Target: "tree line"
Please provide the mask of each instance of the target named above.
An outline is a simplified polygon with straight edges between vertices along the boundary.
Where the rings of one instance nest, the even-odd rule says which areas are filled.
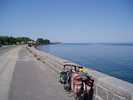
[[[50,42],[50,40],[41,38],[39,38],[35,41],[28,37],[14,37],[4,36],[0,36],[0,45],[13,45],[26,44],[34,42],[35,44],[40,45],[45,44],[49,44]]]
[[[36,41],[37,44],[40,45],[46,44],[50,44],[50,40],[41,38],[38,38]]]

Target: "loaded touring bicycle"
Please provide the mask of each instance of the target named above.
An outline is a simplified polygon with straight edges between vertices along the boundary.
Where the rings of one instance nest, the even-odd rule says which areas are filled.
[[[59,74],[59,81],[62,85],[63,83],[64,89],[65,90],[69,92],[73,92],[75,99],[76,100],[92,100],[93,94],[93,89],[94,79],[87,74],[83,72],[84,67],[83,69],[83,67],[72,64],[64,64],[63,71],[62,70]]]
[[[70,64],[66,64],[62,66],[64,66],[63,69],[64,70],[59,73],[59,82],[64,85],[64,89],[67,91],[71,91],[71,81],[72,73],[76,72],[77,68],[76,70],[77,66],[76,65]]]

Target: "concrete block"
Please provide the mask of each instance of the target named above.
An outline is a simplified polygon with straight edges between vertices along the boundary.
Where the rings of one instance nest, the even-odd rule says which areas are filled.
[[[113,100],[126,100],[126,98],[125,97],[117,96],[119,95],[114,95],[113,98]]]
[[[102,87],[98,87],[96,88],[97,90],[96,89],[97,93],[96,94],[101,98],[104,100],[107,100],[108,94],[106,90]]]
[[[99,99],[95,96],[94,95],[93,100],[101,100]]]
[[[113,94],[112,93],[108,93],[108,100],[113,100]]]

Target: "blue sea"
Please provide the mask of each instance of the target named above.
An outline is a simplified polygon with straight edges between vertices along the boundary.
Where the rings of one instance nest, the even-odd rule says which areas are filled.
[[[79,64],[95,70],[102,72],[120,79],[133,83],[133,44],[103,44],[105,43],[100,44],[82,43],[64,43],[66,44],[62,44],[46,45],[45,46],[43,45],[37,48],[43,51],[48,52],[55,55],[65,59],[67,59]]]

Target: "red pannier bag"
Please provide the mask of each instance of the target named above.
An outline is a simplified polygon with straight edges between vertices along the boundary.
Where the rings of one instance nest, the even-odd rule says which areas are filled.
[[[79,93],[82,85],[82,78],[80,77],[80,73],[78,72],[74,72],[72,75],[71,83],[72,81],[71,86],[72,90],[75,94]]]
[[[94,80],[84,74],[83,74],[79,72],[74,72],[72,75],[71,83],[72,81],[71,85],[73,86],[71,86],[74,93],[78,94],[79,93],[82,86],[83,85],[83,89],[85,93],[86,92],[88,94],[89,94],[93,87]],[[82,84],[82,83],[83,83],[83,84]]]

